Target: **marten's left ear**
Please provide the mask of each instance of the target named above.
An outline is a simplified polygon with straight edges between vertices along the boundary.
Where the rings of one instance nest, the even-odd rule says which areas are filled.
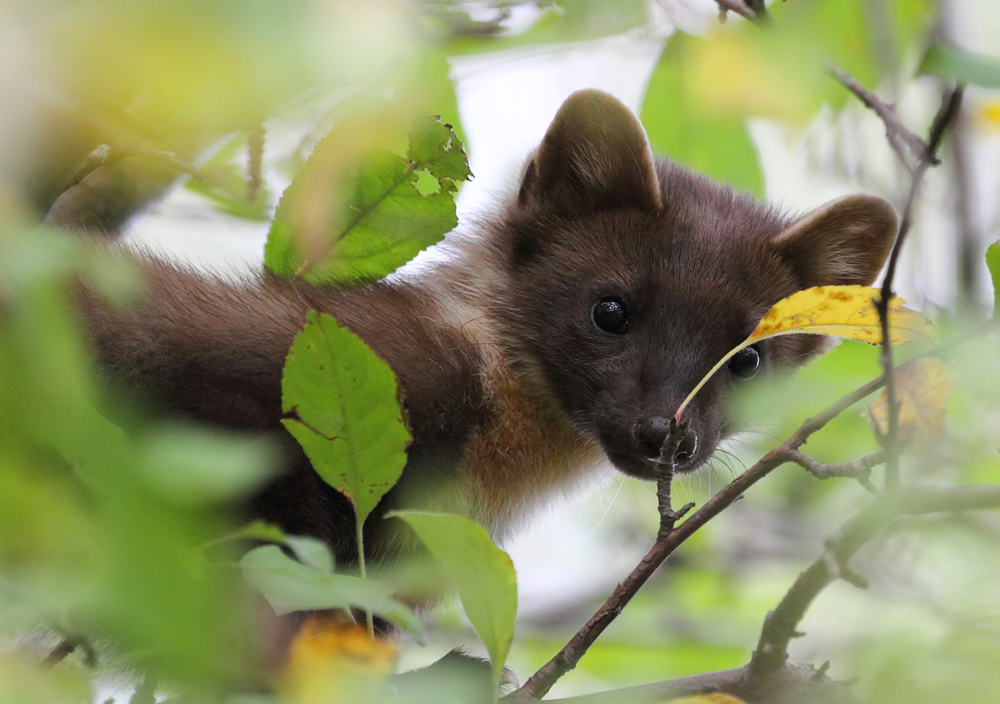
[[[533,159],[526,168],[517,202],[522,207],[537,203],[574,212],[625,207],[653,210],[661,208],[660,189],[650,146],[642,124],[628,108],[612,95],[598,90],[583,90],[570,95],[558,111]]]
[[[896,213],[886,200],[874,196],[854,195],[835,200],[824,205],[795,222],[772,241],[780,256],[788,262],[796,273],[803,288],[827,285],[869,285],[875,280],[889,253],[897,231]]]

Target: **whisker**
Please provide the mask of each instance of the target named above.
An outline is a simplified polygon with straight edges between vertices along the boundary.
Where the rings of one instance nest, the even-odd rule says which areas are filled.
[[[587,538],[588,541],[592,539],[608,515],[611,509],[614,505],[625,483],[625,477],[623,476],[619,481],[617,489],[611,499],[606,510],[596,525],[591,533]]]

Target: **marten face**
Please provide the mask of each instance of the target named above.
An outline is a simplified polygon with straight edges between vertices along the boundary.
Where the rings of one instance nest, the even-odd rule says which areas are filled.
[[[895,231],[895,215],[883,200],[861,197],[840,200],[798,221],[790,221],[750,198],[665,162],[654,168],[642,129],[633,116],[610,96],[591,91],[576,94],[565,103],[526,173],[518,204],[503,226],[507,288],[494,313],[505,322],[514,356],[534,381],[547,387],[577,428],[599,443],[619,470],[641,478],[656,478],[666,432],[679,404],[718,360],[747,337],[774,303],[804,287],[840,283],[870,283],[882,264]],[[684,432],[673,459],[677,471],[694,471],[712,456],[722,438],[735,430],[725,412],[726,398],[735,386],[753,383],[765,370],[800,363],[820,350],[824,341],[815,335],[764,340],[734,357],[698,394],[684,413]]]

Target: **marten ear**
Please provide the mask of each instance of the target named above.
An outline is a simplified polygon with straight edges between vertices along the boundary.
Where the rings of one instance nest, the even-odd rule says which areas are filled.
[[[609,94],[596,90],[584,90],[573,93],[561,106],[536,153],[526,168],[517,202],[522,207],[536,202],[573,211],[632,207],[653,211],[661,207],[660,190],[650,146],[641,123],[624,104]]]
[[[897,230],[896,214],[891,205],[882,198],[860,195],[853,195],[829,202],[798,220],[780,234],[773,242],[779,253],[794,269],[803,288],[827,285],[870,285],[876,278],[891,249]]]

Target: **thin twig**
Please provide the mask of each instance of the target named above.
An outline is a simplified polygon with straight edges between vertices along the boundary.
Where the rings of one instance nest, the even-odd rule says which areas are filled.
[[[883,374],[842,397],[818,414],[806,420],[783,444],[769,452],[756,463],[723,488],[686,520],[656,542],[636,567],[563,649],[526,681],[516,693],[517,698],[542,698],[558,679],[574,668],[586,651],[622,610],[655,571],[677,548],[706,523],[742,496],[746,490],[782,464],[794,461],[792,453],[805,444],[809,437],[850,407],[883,387],[885,378]],[[989,329],[971,328],[940,345],[915,355],[900,367],[905,367],[924,357],[941,355],[953,348],[987,333]],[[675,514],[677,519],[682,517],[693,507],[690,503]]]
[[[563,649],[526,681],[518,691],[519,695],[542,698],[558,679],[574,668],[586,651],[622,610],[660,565],[684,542],[700,528],[743,495],[746,490],[790,459],[788,453],[804,444],[810,436],[852,405],[881,388],[883,384],[881,377],[866,384],[832,404],[820,413],[804,422],[783,444],[767,453],[756,463],[723,488],[686,520],[655,543],[639,564]]]
[[[832,62],[829,66],[832,75],[846,88],[850,91],[866,106],[874,111],[883,121],[890,144],[903,163],[912,171],[909,160],[899,144],[901,140],[910,150],[914,158],[919,159],[923,158],[927,152],[927,144],[915,134],[901,123],[892,105],[886,103],[859,83],[854,77],[844,71]]]
[[[888,310],[893,294],[892,286],[900,252],[912,224],[912,213],[917,193],[928,168],[938,162],[936,155],[946,128],[957,116],[965,86],[959,84],[945,99],[932,124],[925,149],[914,171],[911,185],[896,238],[890,256],[877,307],[880,316],[882,336],[882,364],[886,379],[886,397],[888,412],[888,420],[884,446],[888,452],[886,463],[885,487],[892,488],[899,484],[898,448],[898,402],[896,396],[893,350],[889,330]]]
[[[837,477],[855,478],[865,488],[871,493],[876,493],[875,489],[870,480],[870,476],[872,468],[886,461],[886,453],[883,448],[875,452],[851,462],[828,464],[824,464],[796,450],[789,451],[788,460],[797,464],[808,471],[812,476],[822,480]]]
[[[880,498],[842,526],[839,537],[829,542],[823,555],[800,575],[775,609],[766,617],[760,640],[751,660],[750,669],[752,675],[769,673],[781,667],[787,659],[790,640],[801,635],[797,629],[810,604],[834,580],[840,578],[859,586],[866,586],[865,582],[846,565],[848,561],[858,549],[894,520],[904,515],[996,509],[1000,507],[1000,486],[976,486],[944,489],[902,489],[881,494]]]

